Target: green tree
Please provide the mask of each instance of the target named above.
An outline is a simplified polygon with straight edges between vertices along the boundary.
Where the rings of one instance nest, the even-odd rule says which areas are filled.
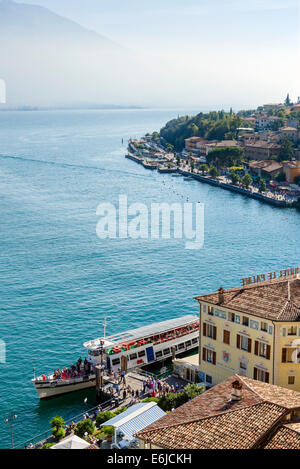
[[[266,190],[266,181],[264,179],[260,179],[259,182],[259,191],[261,192],[265,192]]]
[[[86,432],[89,436],[90,435],[94,433],[96,428],[92,420],[88,418],[86,419],[81,421],[77,423],[76,427],[74,431],[75,435],[79,436],[79,437],[83,438]]]
[[[237,173],[235,172],[231,172],[230,175],[230,177],[232,184],[237,185],[239,184],[241,180]]]
[[[96,424],[98,428],[104,423],[114,417],[114,413],[109,411],[105,411],[107,412],[99,412],[96,417]]]
[[[284,173],[280,171],[278,171],[274,177],[274,179],[278,182],[284,182],[286,179],[285,173]]]
[[[192,399],[203,393],[205,390],[205,386],[199,386],[198,384],[194,384],[190,383],[192,384],[187,384],[184,388],[183,393],[187,398],[188,399]]]
[[[290,96],[289,98],[289,93],[288,93],[286,98],[285,101],[286,106],[290,106],[291,105]]]
[[[280,151],[278,157],[278,161],[291,161],[293,157],[294,147],[292,140],[287,136],[284,136],[282,140],[281,145]]]
[[[55,439],[59,441],[61,439],[65,436],[65,429],[63,428],[65,425],[65,421],[62,417],[58,416],[56,416],[51,419],[50,424],[52,428],[52,434],[55,438]]]
[[[247,188],[252,184],[253,180],[251,176],[248,173],[244,175],[241,181],[243,185]]]
[[[207,164],[201,164],[199,168],[202,173],[203,175],[204,173],[209,171],[209,168]]]
[[[212,166],[209,171],[210,176],[213,178],[215,178],[219,176],[219,172],[217,168],[214,166]]]
[[[191,161],[191,166],[190,164],[191,168],[191,172],[194,172],[195,166],[195,165],[194,161]]]

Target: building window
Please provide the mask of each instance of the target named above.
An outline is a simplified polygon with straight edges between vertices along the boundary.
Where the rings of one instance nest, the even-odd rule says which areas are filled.
[[[112,360],[112,365],[114,366],[120,364],[120,359],[119,358],[117,359]]]
[[[243,315],[242,321],[242,325],[248,327],[249,325],[249,318],[244,316]]]
[[[290,335],[297,335],[297,326],[292,326],[288,328],[288,330],[287,334]]]
[[[216,336],[217,332],[216,327],[210,324],[203,323],[203,336],[208,337],[212,339],[216,340]]]
[[[185,342],[186,347],[190,347],[191,345],[191,341],[186,341],[188,342]]]
[[[178,348],[179,350],[184,349],[184,343],[182,343],[178,345]]]
[[[232,322],[235,322],[235,313],[233,313],[229,312],[228,315],[228,320]]]
[[[255,341],[255,346],[254,351],[255,355],[268,359],[270,359],[271,348],[270,345],[264,343],[259,341]]]
[[[228,344],[226,345],[230,345],[230,331],[224,330],[223,333],[223,343]]]
[[[247,370],[247,364],[246,363],[241,361],[240,364],[240,369],[245,370]]]
[[[162,351],[160,351],[156,352],[156,356],[155,354],[156,358],[157,359],[162,357]]]
[[[163,350],[163,354],[166,355],[170,354],[170,348],[165,349]]]
[[[251,339],[241,335],[237,334],[237,348],[248,352],[251,353],[251,343],[252,343]]]
[[[206,373],[205,379],[207,384],[212,384],[212,376],[211,375],[207,375]]]
[[[290,347],[288,348],[282,348],[282,363],[300,363],[300,351],[298,348],[294,347]]]
[[[212,315],[213,317],[214,312],[214,308],[212,306],[208,306],[208,315]]]
[[[268,331],[268,327],[267,323],[263,322],[261,322],[261,331],[267,332]]]
[[[248,351],[248,338],[243,336],[241,336],[241,349],[247,351]]]
[[[135,353],[130,355],[130,360],[138,359],[137,358],[137,354]]]
[[[204,347],[202,355],[203,361],[205,361],[214,365],[216,364],[216,352],[212,351],[211,350]]]
[[[269,372],[266,371],[259,368],[254,367],[254,379],[257,380],[267,383],[269,383]]]
[[[295,383],[295,376],[288,376],[288,385],[294,385]]]
[[[142,357],[145,356],[145,350],[141,350],[143,351],[138,352],[138,357]]]

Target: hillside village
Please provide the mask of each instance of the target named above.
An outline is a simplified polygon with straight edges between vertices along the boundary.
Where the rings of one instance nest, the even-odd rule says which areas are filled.
[[[189,176],[198,178],[230,187],[234,186],[234,190],[254,194],[258,193],[265,198],[290,205],[297,205],[300,194],[300,98],[296,104],[292,104],[288,94],[284,104],[266,104],[253,111],[240,111],[235,115],[231,109],[228,114],[223,111],[206,114],[201,113],[194,117],[185,116],[169,121],[161,131],[146,135],[141,140],[129,140],[128,157],[142,164],[148,169],[157,169],[161,172],[183,172],[183,176]]]

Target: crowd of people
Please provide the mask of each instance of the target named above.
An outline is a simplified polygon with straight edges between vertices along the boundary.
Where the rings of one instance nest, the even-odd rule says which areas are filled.
[[[81,376],[86,376],[94,372],[94,367],[85,357],[84,362],[81,357],[77,360],[76,365],[72,364],[69,368],[65,367],[61,370],[61,369],[54,370],[53,375],[53,379],[56,380],[63,380],[75,378]]]

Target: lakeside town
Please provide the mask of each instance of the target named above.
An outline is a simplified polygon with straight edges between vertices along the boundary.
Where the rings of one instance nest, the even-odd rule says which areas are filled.
[[[54,416],[50,423],[52,428],[44,438],[40,435],[24,445],[28,449],[156,449],[300,449],[300,380],[299,375],[300,347],[300,280],[299,267],[293,267],[277,272],[262,273],[242,278],[239,285],[225,290],[222,286],[216,291],[194,297],[198,307],[197,333],[200,340],[194,350],[183,354],[181,346],[170,346],[177,330],[182,331],[177,320],[164,336],[166,355],[173,349],[169,364],[156,375],[143,366],[131,368],[126,360],[119,360],[120,367],[113,372],[108,370],[102,359],[104,342],[94,347],[93,353],[101,356],[101,366],[98,365],[97,390],[105,372],[107,380],[102,400],[97,406],[66,422],[62,417]],[[152,335],[146,343],[131,343],[129,352],[142,357],[139,347],[150,346]],[[159,333],[146,325],[147,335]],[[74,368],[81,369],[82,362],[80,358]],[[121,334],[123,343],[128,334]],[[123,358],[125,357],[126,347],[123,346]],[[115,350],[117,355],[122,352]]]
[[[159,133],[147,134],[139,139],[131,139],[128,144],[128,152],[126,157],[142,165],[147,169],[157,170],[161,173],[170,173],[181,175],[187,179],[195,179],[278,206],[287,207],[298,207],[300,194],[300,98],[293,105],[288,94],[283,104],[266,104],[253,111],[241,111],[236,114],[231,109],[229,113],[222,111],[205,114],[201,113],[194,117],[184,116],[169,122]]]

